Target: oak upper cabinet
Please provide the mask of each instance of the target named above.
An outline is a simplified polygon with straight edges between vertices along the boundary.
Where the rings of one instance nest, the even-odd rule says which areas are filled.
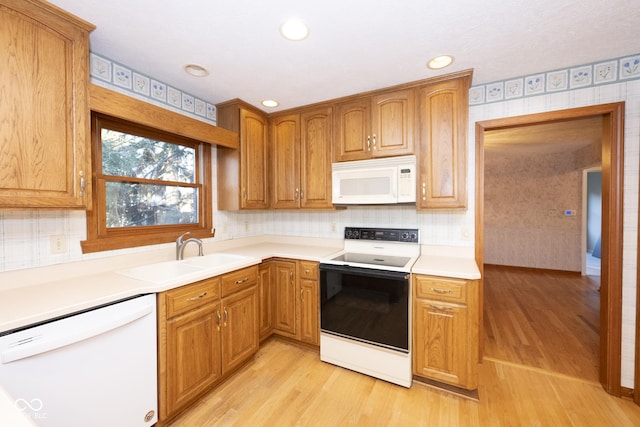
[[[471,79],[471,72],[457,73],[447,80],[419,87],[419,168],[417,184],[417,209],[464,209],[467,205],[466,176],[467,146],[468,95]]]
[[[478,285],[476,281],[419,275],[415,275],[413,287],[413,372],[416,376],[438,381],[471,390],[476,389],[478,385],[478,345],[479,340],[478,301]]]
[[[0,208],[91,208],[90,115],[88,104],[89,61],[89,33],[96,27],[48,3],[19,0],[0,0],[0,95]]]
[[[240,149],[237,150],[218,146],[217,153],[218,209],[223,210],[254,209],[267,209],[269,205],[269,129],[267,117],[257,109],[239,100],[233,100],[217,105],[217,126],[240,133]]]
[[[310,209],[320,209],[333,208],[331,201],[331,159],[332,137],[332,111],[330,107],[323,107],[317,109],[274,117],[271,121],[272,167],[272,208],[293,209],[301,208]]]
[[[317,262],[307,261],[298,261],[299,273],[299,294],[300,302],[299,306],[300,334],[300,340],[313,345],[319,345],[319,335],[320,331],[319,320],[319,271]]]
[[[360,160],[375,157],[385,157],[414,154],[415,89],[407,89],[389,92],[385,92],[340,103],[335,107],[335,122],[334,161],[339,162],[343,161]]]

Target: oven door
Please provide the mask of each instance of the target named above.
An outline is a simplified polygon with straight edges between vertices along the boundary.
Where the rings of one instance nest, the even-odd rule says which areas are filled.
[[[409,353],[409,273],[321,263],[319,267],[321,287],[321,328],[323,332]]]

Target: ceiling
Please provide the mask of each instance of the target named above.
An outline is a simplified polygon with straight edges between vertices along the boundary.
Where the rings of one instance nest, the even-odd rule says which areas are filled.
[[[282,0],[50,0],[55,4],[94,24],[98,28],[91,34],[91,50],[214,104],[238,97],[258,107],[263,99],[276,99],[281,105],[271,111],[290,108],[393,85],[474,68],[474,85],[639,53],[638,23],[640,19],[640,3],[634,0],[538,0],[534,1],[472,0],[324,0],[320,1]],[[304,41],[287,41],[279,34],[279,26],[288,17],[297,17],[308,24],[311,33]],[[426,69],[428,59],[443,54],[454,55],[454,64],[440,71]],[[191,62],[208,68],[210,75],[200,78],[187,75],[182,68]]]
[[[486,154],[513,154],[536,155],[572,152],[592,144],[598,144],[602,137],[602,116],[595,116],[588,118],[571,120],[490,130],[484,131],[484,148]]]

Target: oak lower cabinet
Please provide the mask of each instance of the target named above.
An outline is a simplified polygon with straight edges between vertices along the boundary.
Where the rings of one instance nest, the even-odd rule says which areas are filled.
[[[405,89],[379,93],[369,96],[361,97],[339,103],[335,106],[335,114],[334,161],[339,162],[372,158],[414,154],[415,89]]]
[[[265,209],[269,207],[269,127],[267,117],[259,110],[240,100],[234,100],[217,105],[217,126],[239,133],[240,137],[240,149],[234,149],[218,146],[217,154],[218,209],[223,210],[254,209]]]
[[[88,103],[89,65],[89,34],[94,26],[46,2],[17,0],[0,0],[0,116],[2,123],[0,127],[0,208],[91,208],[90,113]]]
[[[259,264],[258,277],[259,301],[260,306],[259,315],[259,335],[261,341],[267,338],[271,335],[273,327],[274,309],[273,311],[274,299],[274,266],[272,262],[267,261]]]
[[[170,419],[192,403],[255,353],[259,344],[257,265],[173,289],[158,294],[158,315],[159,419],[161,423]]]
[[[478,347],[479,343],[478,288],[478,281],[419,275],[414,275],[413,280],[413,372],[414,376],[437,381],[470,390],[476,389],[478,385]]]
[[[417,209],[464,209],[467,205],[466,170],[467,154],[468,96],[471,79],[471,72],[461,72],[441,81],[420,87],[418,99],[419,143],[417,191]]]
[[[274,312],[275,316],[273,333],[307,343],[315,346],[319,345],[319,271],[317,262],[300,260],[274,260]]]

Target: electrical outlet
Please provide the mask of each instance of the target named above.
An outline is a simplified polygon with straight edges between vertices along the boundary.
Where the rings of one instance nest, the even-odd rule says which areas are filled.
[[[244,224],[244,231],[247,232],[249,231],[249,225],[248,221],[245,221]]]
[[[336,223],[331,223],[331,232],[334,233],[337,231],[337,227]]]
[[[61,254],[66,252],[66,240],[64,235],[51,235],[50,238],[50,250],[51,254]]]

